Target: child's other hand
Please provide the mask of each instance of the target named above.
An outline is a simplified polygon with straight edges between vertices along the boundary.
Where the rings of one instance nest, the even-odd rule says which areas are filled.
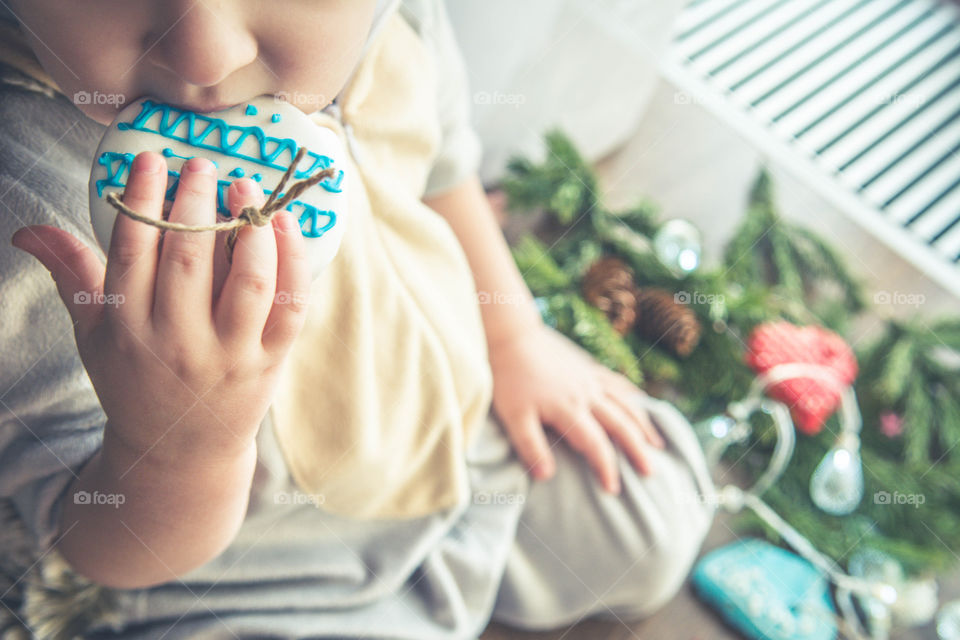
[[[249,451],[272,396],[276,373],[304,322],[310,274],[305,258],[304,242],[295,219],[286,212],[275,214],[270,225],[243,227],[236,243],[232,264],[220,291],[215,293],[213,256],[225,232],[165,232],[159,253],[160,230],[118,214],[114,227],[106,267],[86,244],[59,228],[40,225],[19,230],[14,236],[14,245],[34,255],[51,273],[74,323],[79,353],[108,418],[106,438],[136,461],[145,456],[164,465],[188,464]],[[217,182],[212,162],[196,157],[185,164],[169,220],[193,225],[214,223]],[[164,157],[156,153],[138,154],[122,200],[134,210],[151,218],[161,219],[167,175]],[[228,196],[234,217],[246,205],[262,206],[262,189],[246,178],[232,183]]]
[[[550,426],[572,447],[586,457],[601,483],[608,491],[619,493],[620,482],[613,442],[619,444],[638,471],[647,475],[652,471],[645,449],[649,443],[662,449],[664,441],[645,412],[635,402],[635,396],[643,392],[624,376],[610,370],[596,361],[585,351],[561,334],[542,324],[528,333],[490,345],[490,358],[494,384],[493,405],[521,459],[538,479],[550,478],[555,470],[555,462],[543,426]]]

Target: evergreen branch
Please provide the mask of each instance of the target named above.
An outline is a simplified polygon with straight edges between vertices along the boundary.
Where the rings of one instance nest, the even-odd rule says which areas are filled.
[[[914,465],[930,461],[929,454],[932,433],[933,429],[932,424],[934,412],[932,399],[922,377],[916,375],[910,379],[906,396],[905,413],[911,419],[911,425],[905,432],[905,445],[904,450],[906,462]]]
[[[512,249],[513,257],[528,286],[535,295],[542,296],[569,289],[572,283],[571,278],[565,274],[550,254],[545,245],[531,235],[525,235]]]

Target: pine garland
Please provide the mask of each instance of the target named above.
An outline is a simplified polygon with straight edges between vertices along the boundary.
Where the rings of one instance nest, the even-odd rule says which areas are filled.
[[[765,287],[774,289],[785,298],[803,301],[806,312],[818,317],[825,326],[840,331],[846,328],[845,323],[851,316],[866,307],[860,284],[851,276],[839,255],[824,240],[808,229],[785,221],[777,214],[769,176],[764,172],[759,177],[751,193],[749,211],[724,252],[729,281],[741,283],[761,283]]]
[[[542,163],[514,158],[504,186],[512,212],[544,214],[533,235],[525,236],[513,248],[515,260],[549,321],[607,365],[664,392],[693,422],[721,412],[730,402],[744,398],[754,377],[743,361],[745,337],[760,323],[783,318],[798,324],[821,324],[843,334],[856,315],[869,310],[860,284],[831,245],[812,230],[787,222],[778,215],[770,176],[762,172],[752,190],[744,218],[726,247],[721,265],[679,277],[656,258],[651,241],[662,223],[656,206],[644,201],[618,213],[607,209],[599,196],[598,179],[570,141],[558,131],[546,136],[547,153]],[[840,426],[833,417],[818,436],[799,436],[793,459],[779,483],[764,496],[771,506],[823,551],[843,564],[858,547],[866,546],[890,553],[909,570],[940,569],[956,561],[960,542],[960,317],[930,322],[920,317],[909,322],[887,322],[879,337],[857,352],[861,372],[855,386],[864,420],[862,450],[866,498],[851,516],[835,517],[818,510],[809,497],[810,476],[831,446]],[[599,260],[610,256],[624,261],[633,271],[638,287],[654,287],[689,296],[689,304],[703,328],[698,345],[686,358],[679,357],[660,342],[633,333],[618,335],[604,314],[581,297],[584,274]],[[727,451],[728,459],[748,476],[760,473],[767,465],[776,439],[773,427],[758,417],[751,438]],[[740,527],[777,537],[747,513],[738,522]],[[918,496],[911,504],[883,503],[882,493]],[[883,433],[880,423],[902,424],[902,434]]]

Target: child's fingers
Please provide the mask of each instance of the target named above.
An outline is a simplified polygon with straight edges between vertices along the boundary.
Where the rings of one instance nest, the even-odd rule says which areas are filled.
[[[634,418],[650,443],[658,448],[664,449],[666,444],[662,436],[651,420],[646,410],[636,401],[638,397],[645,395],[643,391],[627,378],[621,374],[612,371],[601,365],[610,382],[608,387],[611,397]]]
[[[267,317],[274,303],[277,279],[277,243],[272,224],[261,226],[248,225],[241,228],[232,255],[232,262],[214,311],[214,318],[218,333],[225,344],[243,344],[255,341],[259,346]],[[231,213],[236,218],[245,206],[262,206],[264,198],[262,190],[252,179],[244,178],[234,182],[228,191]]]
[[[531,410],[519,417],[503,421],[514,447],[523,463],[537,480],[545,480],[551,478],[555,470],[555,462],[541,422],[535,410]]]
[[[551,426],[557,430],[573,449],[581,453],[594,470],[600,483],[611,493],[619,493],[620,489],[619,475],[616,462],[616,454],[613,445],[604,430],[589,410],[585,409],[575,414],[568,414]]]
[[[626,396],[622,393],[615,390],[608,390],[609,396],[617,405],[628,413],[633,419],[650,444],[660,449],[665,448],[666,444],[662,436],[653,423],[648,413],[636,400],[643,393],[635,389],[632,391],[626,392]]]
[[[119,213],[114,224],[108,255],[104,288],[105,294],[116,294],[117,299],[121,299],[125,302],[111,311],[130,325],[142,325],[149,318],[153,305],[157,260],[157,248],[161,231],[157,228],[134,220]],[[142,152],[134,159],[122,199],[125,205],[144,216],[155,219],[161,219],[166,185],[166,161],[160,154],[153,152]]]
[[[155,325],[172,333],[185,331],[186,327],[197,326],[197,322],[209,322],[212,303],[213,253],[216,232],[165,231],[157,271],[153,315]],[[168,221],[194,225],[208,225],[216,222],[216,196],[217,182],[214,164],[207,159],[195,157],[182,164],[180,180]]]
[[[608,397],[600,400],[594,404],[593,409],[594,413],[612,439],[618,443],[633,465],[641,474],[649,476],[652,472],[652,466],[644,449],[645,444],[642,432],[637,428],[637,424],[631,416]]]
[[[308,305],[311,280],[311,275],[306,253],[306,244],[296,217],[288,211],[278,211],[272,219],[276,239],[277,261],[277,280],[275,302],[265,324],[262,339],[264,349],[271,353],[285,353],[302,329]]]
[[[64,230],[48,225],[34,225],[19,229],[10,239],[14,246],[34,256],[51,273],[61,298],[77,326],[77,336],[85,336],[100,319],[104,305],[102,290],[104,279],[104,267],[97,255],[79,239]]]

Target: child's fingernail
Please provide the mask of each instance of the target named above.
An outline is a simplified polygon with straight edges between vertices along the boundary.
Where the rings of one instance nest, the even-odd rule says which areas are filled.
[[[246,196],[252,196],[256,194],[258,189],[255,182],[248,178],[244,178],[237,181],[237,189],[240,194]]]
[[[282,212],[277,214],[279,217],[279,223],[280,228],[283,233],[291,233],[299,230],[297,221],[294,215],[288,212]]]
[[[31,256],[36,257],[27,247],[29,247],[29,240],[26,240],[27,245],[24,245],[25,239],[28,233],[28,227],[20,227],[11,237],[10,244],[19,250],[24,252]]]
[[[141,153],[134,159],[133,166],[133,170],[137,173],[146,175],[159,173],[161,163],[156,154],[150,153]]]
[[[536,479],[541,480],[549,479],[552,475],[553,471],[552,465],[548,462],[537,462],[533,469],[533,474]]]
[[[200,174],[213,175],[215,174],[215,166],[210,160],[200,157],[193,157],[186,161],[183,166],[184,170]]]

